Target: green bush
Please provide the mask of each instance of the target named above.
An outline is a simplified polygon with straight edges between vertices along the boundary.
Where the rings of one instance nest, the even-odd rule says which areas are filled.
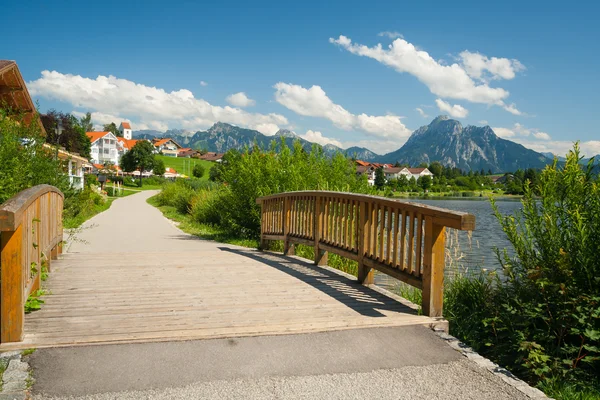
[[[201,178],[204,176],[205,172],[205,167],[200,164],[195,164],[192,171],[192,175],[196,178]]]
[[[592,162],[585,168],[580,165],[578,145],[568,154],[564,167],[559,168],[556,161],[542,172],[536,186],[524,185],[523,210],[517,215],[502,216],[494,203],[494,211],[514,250],[514,257],[506,250],[497,252],[502,268],[503,277],[490,277],[460,281],[449,286],[445,309],[451,331],[485,356],[489,357],[530,382],[545,387],[566,387],[584,391],[600,391],[600,259],[600,190],[597,179],[592,172]],[[533,192],[540,193],[539,199]]]
[[[95,185],[93,186],[98,186],[98,179],[96,175],[94,174],[86,174],[84,177],[85,185],[89,187],[90,186]]]
[[[158,204],[162,206],[170,206],[175,207],[177,211],[183,214],[187,214],[190,210],[191,206],[191,201],[196,193],[192,188],[187,185],[187,183],[182,180],[176,180],[178,181],[164,183],[162,191],[157,196]]]
[[[190,213],[193,219],[198,222],[214,225],[221,225],[221,208],[220,204],[222,192],[218,190],[204,189],[198,191],[191,201]]]

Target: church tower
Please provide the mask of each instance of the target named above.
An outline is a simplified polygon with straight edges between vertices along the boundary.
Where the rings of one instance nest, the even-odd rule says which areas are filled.
[[[120,131],[124,139],[131,140],[132,138],[132,130],[129,122],[122,122],[119,127],[119,131]]]

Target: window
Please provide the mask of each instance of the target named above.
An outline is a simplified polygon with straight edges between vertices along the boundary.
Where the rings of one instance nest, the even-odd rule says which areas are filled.
[[[109,149],[108,148],[104,148],[103,150],[103,154],[109,154]]]

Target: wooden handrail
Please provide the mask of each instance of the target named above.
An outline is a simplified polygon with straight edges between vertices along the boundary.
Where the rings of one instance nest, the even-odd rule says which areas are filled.
[[[46,267],[49,272],[51,259],[56,259],[62,251],[63,230],[62,225],[62,215],[64,196],[57,188],[49,185],[39,185],[20,192],[0,206],[0,343],[17,342],[22,340],[24,323],[24,306],[30,294],[40,288],[41,280],[42,266]]]
[[[261,205],[261,248],[265,248],[267,240],[282,240],[284,244],[284,254],[294,255],[294,243],[315,246],[315,264],[323,265],[327,264],[327,253],[331,252],[358,262],[358,281],[362,283],[372,283],[371,269],[375,269],[423,290],[423,314],[434,317],[441,317],[443,310],[443,284],[445,256],[445,227],[461,230],[475,230],[475,217],[471,214],[435,207],[389,199],[376,196],[326,191],[301,191],[284,193],[261,197],[255,200]]]

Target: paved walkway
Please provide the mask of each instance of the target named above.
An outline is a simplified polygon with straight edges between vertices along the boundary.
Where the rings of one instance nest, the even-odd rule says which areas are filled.
[[[435,322],[393,298],[355,283],[342,273],[314,266],[305,261],[197,239],[182,232],[145,201],[154,192],[144,192],[116,200],[108,211],[93,218],[65,256],[55,264],[47,285],[50,291],[42,310],[26,316],[24,347],[38,347],[31,360],[36,380],[34,391],[38,398],[74,396],[81,399],[146,398],[445,398],[524,398],[518,391],[454,351],[424,326]]]

